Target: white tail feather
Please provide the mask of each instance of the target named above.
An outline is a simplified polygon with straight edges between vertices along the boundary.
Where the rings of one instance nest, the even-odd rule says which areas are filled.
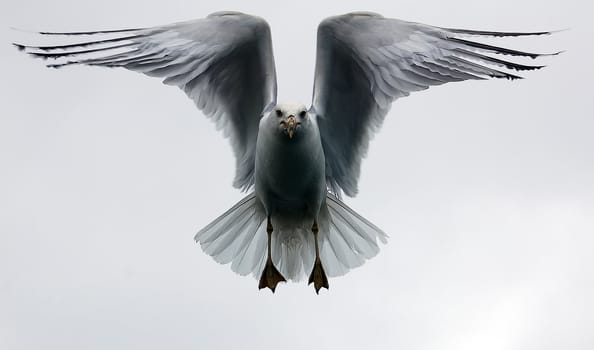
[[[201,246],[203,250],[221,264],[231,263],[232,270],[242,276],[251,273],[258,279],[265,263],[267,238],[266,231],[266,213],[255,193],[251,193],[195,235],[195,239]],[[331,277],[343,275],[352,269],[360,266],[379,252],[378,239],[384,243],[388,242],[386,234],[343,203],[332,194],[328,194],[319,216],[319,239],[321,259],[327,274]],[[314,241],[310,222],[304,223],[298,228],[275,227],[272,236],[272,259],[277,268],[285,278],[296,281],[308,276],[313,266],[315,255]]]
[[[266,216],[260,201],[256,198],[255,193],[251,193],[195,235],[195,241],[199,242],[204,252],[213,257],[215,261],[224,264],[232,262],[232,270],[241,275],[246,275],[261,268],[265,257],[266,241],[265,227],[261,224],[265,221]]]
[[[387,243],[387,235],[380,229],[361,216],[332,194],[328,194],[326,198],[326,203],[329,214],[329,220],[326,232],[320,232],[321,244],[321,258],[329,278],[342,275],[352,269],[360,266],[367,260],[373,257],[379,252],[378,239],[383,243]],[[320,220],[324,219],[321,214]]]

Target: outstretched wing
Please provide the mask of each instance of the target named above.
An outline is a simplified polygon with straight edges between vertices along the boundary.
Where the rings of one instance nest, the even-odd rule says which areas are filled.
[[[233,186],[247,190],[254,182],[254,165],[256,141],[259,121],[265,109],[276,105],[276,77],[269,25],[261,18],[235,12],[217,12],[205,18],[158,27],[135,29],[64,33],[40,32],[45,36],[64,35],[82,38],[73,43],[49,46],[33,46],[14,44],[20,49],[33,56],[53,60],[46,65],[55,68],[76,64],[109,67],[121,67],[163,79],[165,84],[178,86],[192,99],[200,110],[214,121],[230,139],[236,158],[236,175]]]
[[[517,36],[550,34],[550,32],[523,33],[478,31],[442,28],[387,18],[371,13],[351,13],[326,19],[319,25],[316,64],[312,108],[317,118],[327,163],[326,169],[328,188],[338,195],[341,190],[349,196],[356,195],[361,161],[365,154],[371,137],[380,127],[393,101],[397,98],[407,96],[412,92],[426,89],[430,86],[472,79],[498,78],[517,79],[521,77],[493,68],[492,66],[521,71],[539,69],[543,66],[528,66],[489,56],[488,54],[535,57],[542,55],[488,45],[460,38],[468,36]]]

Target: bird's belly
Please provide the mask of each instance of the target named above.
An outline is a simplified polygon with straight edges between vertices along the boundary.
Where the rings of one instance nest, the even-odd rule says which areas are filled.
[[[316,166],[307,158],[299,159],[299,157],[282,157],[277,157],[273,160],[275,164],[264,168],[266,181],[269,189],[280,197],[280,198],[288,203],[301,201],[308,192],[315,192],[317,188],[316,183],[319,177],[313,169]]]
[[[279,146],[268,147],[269,152],[261,153],[262,157],[256,157],[256,193],[269,213],[274,213],[286,218],[294,217],[296,219],[308,217],[314,218],[317,214],[326,190],[325,179],[325,163],[321,149],[305,149],[299,145],[288,144]]]

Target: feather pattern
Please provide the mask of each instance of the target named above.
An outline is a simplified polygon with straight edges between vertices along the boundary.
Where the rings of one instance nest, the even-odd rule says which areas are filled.
[[[555,55],[559,53],[545,54],[532,53],[495,46],[460,38],[465,37],[514,37],[532,35],[546,35],[552,32],[500,32],[442,28],[383,17],[375,13],[357,12],[325,19],[318,27],[316,68],[313,93],[312,110],[317,116],[325,154],[327,183],[332,192],[339,195],[343,192],[349,196],[356,195],[361,162],[366,153],[370,139],[380,127],[394,100],[429,87],[451,82],[492,78],[521,79],[520,76],[496,69],[491,66],[521,71],[541,69],[542,65],[524,65],[487,55],[490,54],[529,57],[534,58],[545,55]]]
[[[333,194],[328,193],[326,197],[326,205],[320,217],[323,227],[327,227],[320,236],[321,240],[321,258],[327,273],[331,277],[343,275],[350,270],[360,266],[366,261],[374,257],[379,251],[378,242],[387,243],[387,236],[384,232],[357,213]]]
[[[231,263],[231,269],[241,275],[253,274],[258,279],[263,269],[266,256],[266,213],[256,194],[252,192],[223,214],[197,233],[194,239],[200,244],[203,251],[221,264]],[[319,218],[321,230],[319,234],[320,254],[328,276],[333,277],[343,275],[352,269],[360,266],[379,252],[378,242],[387,243],[387,235],[381,230],[361,216],[332,194],[328,193]],[[299,281],[311,271],[315,257],[314,237],[309,226],[291,228],[279,226],[274,229],[272,239],[272,259],[283,276],[294,281]]]
[[[253,191],[247,196],[196,234],[194,238],[196,242],[200,243],[202,249],[216,261],[222,264],[232,263],[232,270],[241,275],[246,275],[252,272],[256,273],[260,269],[265,257],[266,241],[265,223],[266,215],[264,209]]]
[[[13,45],[34,57],[52,60],[46,66],[56,68],[78,64],[107,67],[120,67],[162,79],[165,84],[177,86],[184,91],[205,114],[214,121],[218,129],[223,129],[224,135],[229,137],[236,157],[236,172],[234,186],[246,190],[253,185],[255,149],[259,121],[266,108],[276,105],[276,77],[269,26],[262,18],[235,12],[217,12],[205,18],[158,27],[115,30],[76,32],[39,32],[43,35],[60,35],[77,38],[88,38],[67,44],[34,46],[18,44]]]
[[[378,242],[386,243],[387,235],[341,201],[341,193],[356,196],[361,163],[372,137],[379,129],[393,102],[414,92],[451,82],[493,78],[518,79],[522,77],[504,70],[525,71],[541,69],[543,65],[527,65],[514,62],[496,55],[533,58],[560,53],[540,54],[486,44],[474,39],[485,37],[517,37],[533,35],[548,35],[552,32],[502,32],[443,28],[383,17],[373,13],[359,12],[328,18],[319,25],[313,96],[310,114],[302,106],[289,113],[293,119],[302,113],[316,117],[301,120],[300,137],[309,136],[299,149],[277,141],[282,106],[276,106],[276,77],[269,26],[262,18],[235,12],[218,12],[201,19],[157,27],[114,30],[67,32],[38,32],[45,36],[64,36],[75,39],[64,44],[34,46],[13,44],[33,57],[49,60],[47,66],[57,68],[73,65],[85,65],[127,69],[162,79],[163,83],[179,87],[216,126],[231,142],[236,158],[235,186],[246,191],[255,184],[255,190],[196,234],[195,238],[205,253],[221,264],[231,264],[231,269],[241,275],[253,274],[257,278],[263,273],[267,258],[267,221],[273,226],[270,251],[272,262],[286,279],[298,280],[317,268],[314,237],[318,238],[320,258],[329,277],[339,276],[360,265],[380,252]],[[278,281],[265,281],[273,291]],[[316,223],[319,227],[318,236],[312,234]],[[308,177],[302,176],[302,169],[309,170]]]

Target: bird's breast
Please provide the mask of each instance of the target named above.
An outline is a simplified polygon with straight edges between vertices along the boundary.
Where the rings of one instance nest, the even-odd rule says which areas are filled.
[[[287,138],[283,139],[281,135],[266,134],[259,135],[256,154],[255,180],[256,192],[262,201],[265,207],[286,210],[299,210],[318,206],[326,192],[325,178],[325,163],[323,151],[319,137],[311,137],[316,135],[302,135],[303,139],[290,140]],[[316,212],[320,208],[315,208]]]

